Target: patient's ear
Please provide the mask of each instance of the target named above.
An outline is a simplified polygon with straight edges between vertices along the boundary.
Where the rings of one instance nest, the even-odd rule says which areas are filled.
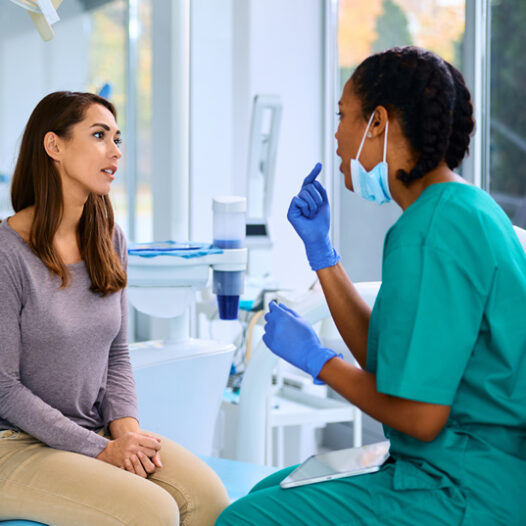
[[[54,133],[55,132],[50,131],[45,134],[43,144],[46,152],[53,160],[60,161],[62,156],[62,143],[61,138]]]

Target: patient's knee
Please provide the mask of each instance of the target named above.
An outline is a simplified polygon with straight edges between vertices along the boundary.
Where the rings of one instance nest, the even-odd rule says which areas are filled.
[[[127,511],[130,519],[126,524],[137,526],[179,526],[179,509],[175,500],[167,491],[153,483],[150,483],[149,487],[140,498],[135,497],[129,500],[127,504],[129,507]]]

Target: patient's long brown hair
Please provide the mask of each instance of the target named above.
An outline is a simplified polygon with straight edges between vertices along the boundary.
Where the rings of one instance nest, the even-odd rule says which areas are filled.
[[[107,100],[94,94],[77,92],[62,91],[49,94],[40,101],[32,113],[25,129],[15,170],[12,178],[11,197],[12,205],[15,213],[34,204],[34,216],[29,239],[30,246],[48,268],[62,279],[61,288],[66,287],[70,277],[67,267],[53,246],[53,240],[63,215],[64,204],[61,181],[53,161],[46,152],[44,146],[44,136],[50,131],[67,140],[71,135],[71,128],[84,119],[87,108],[93,104],[99,104],[105,107],[116,117],[115,107]],[[90,193],[86,202],[77,229],[78,240],[81,256],[85,264],[92,283],[91,290],[105,295],[120,290],[126,286],[126,274],[113,243],[114,217],[109,197]]]

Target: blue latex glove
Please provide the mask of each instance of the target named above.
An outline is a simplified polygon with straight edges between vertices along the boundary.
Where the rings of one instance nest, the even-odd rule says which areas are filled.
[[[269,306],[269,311],[265,316],[266,323],[263,341],[270,350],[288,362],[313,376],[315,384],[324,384],[318,377],[321,369],[328,360],[336,356],[343,357],[330,349],[322,347],[321,342],[309,323],[302,318],[295,312],[284,305],[271,302]]]
[[[289,207],[287,218],[304,243],[309,264],[314,271],[335,265],[341,258],[332,246],[329,238],[330,218],[330,208],[326,191],[319,181],[315,180],[322,168],[321,163],[317,163],[314,168],[304,180],[299,194],[293,198]]]

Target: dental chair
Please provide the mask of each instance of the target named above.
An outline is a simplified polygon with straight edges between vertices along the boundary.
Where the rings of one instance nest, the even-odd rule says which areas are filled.
[[[270,403],[271,399],[271,377],[277,363],[278,359],[261,341],[255,350],[246,372],[241,386],[239,406],[239,421],[237,437],[237,458],[238,462],[207,457],[202,457],[218,474],[226,486],[231,500],[241,497],[260,479],[274,471],[273,468],[246,463],[264,464],[269,435],[267,429],[269,417],[271,413]],[[379,289],[380,282],[365,282],[356,284],[357,288],[369,305],[374,304],[374,300]],[[0,521],[0,526],[47,526],[39,522],[15,519],[15,520]],[[319,320],[328,315],[328,307],[322,305],[319,310],[308,313],[312,320]],[[526,253],[526,229],[514,226],[518,239]]]

